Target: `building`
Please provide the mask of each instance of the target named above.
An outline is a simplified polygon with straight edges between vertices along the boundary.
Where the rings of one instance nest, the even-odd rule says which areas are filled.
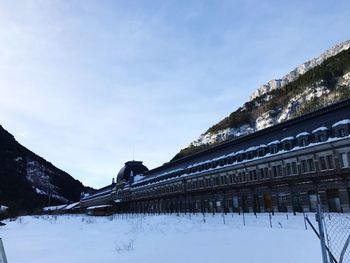
[[[333,212],[342,212],[349,211],[350,189],[349,181],[350,169],[350,100],[346,100],[291,120],[227,142],[196,154],[167,163],[150,171],[138,161],[127,162],[118,174],[116,183],[101,189],[95,193],[81,200],[81,206],[86,207],[94,205],[113,204],[115,211],[124,212],[226,212],[290,212],[315,211],[317,202],[321,202],[324,209]]]

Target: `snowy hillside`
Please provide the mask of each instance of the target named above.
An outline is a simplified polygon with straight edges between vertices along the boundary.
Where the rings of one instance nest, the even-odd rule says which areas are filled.
[[[350,48],[350,40],[347,40],[329,49],[323,53],[318,57],[308,61],[302,64],[280,79],[275,79],[270,81],[266,84],[260,86],[250,97],[250,101],[271,91],[275,89],[280,88],[285,86],[291,82],[295,81],[298,77],[304,74],[311,69],[323,63],[327,59],[336,55],[341,52]]]
[[[189,262],[193,263],[226,262],[254,263],[261,262],[278,263],[282,262],[305,263],[321,262],[320,243],[311,229],[305,230],[303,216],[288,214],[277,214],[272,217],[272,229],[270,227],[268,214],[245,214],[246,227],[240,214],[228,215],[224,218],[222,214],[212,215],[207,214],[204,221],[202,215],[173,215],[149,215],[145,216],[137,215],[116,215],[109,217],[89,217],[82,215],[61,216],[23,217],[0,228],[0,236],[2,237],[9,262],[24,263],[75,263],[79,262],[90,263],[102,262],[107,263],[117,262],[130,263],[168,263]]]
[[[304,63],[280,79],[273,80],[257,89],[248,101],[230,115],[214,125],[178,153],[173,160],[192,154],[228,140],[243,136],[291,119],[298,116],[344,99],[350,98],[350,39],[328,50],[316,58]]]
[[[12,135],[0,126],[0,197],[1,203],[13,209],[29,209],[47,205],[50,196],[51,204],[65,203],[71,201],[76,201],[80,199],[80,193],[86,189],[80,182],[34,153],[29,150],[18,143]]]

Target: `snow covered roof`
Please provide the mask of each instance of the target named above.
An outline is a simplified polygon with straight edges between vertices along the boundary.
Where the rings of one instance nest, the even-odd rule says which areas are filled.
[[[312,131],[312,133],[320,132],[321,131],[325,131],[330,130],[326,127],[322,126],[323,127],[320,127]]]
[[[258,150],[259,148],[263,148],[268,147],[264,144],[262,144],[256,147]]]
[[[111,205],[100,205],[98,206],[92,206],[87,208],[87,210],[91,210],[99,208],[105,208],[113,206]]]
[[[332,125],[332,128],[337,127],[335,126],[350,124],[350,119],[346,119],[339,121]]]
[[[282,142],[290,140],[294,140],[294,137],[292,136],[284,138],[280,141]]]
[[[257,147],[255,146],[251,147],[250,146],[247,150],[246,148],[246,152],[251,151],[253,151],[257,149]]]
[[[278,140],[274,140],[276,141],[273,141],[267,144],[267,146],[269,146],[280,143],[280,141]]]
[[[69,210],[78,206],[79,204],[79,202],[75,202],[77,203],[73,203],[68,205],[61,209],[64,210]]]
[[[62,205],[54,206],[47,207],[45,207],[44,206],[43,211],[52,211],[59,210],[65,207],[66,206],[68,205],[66,204]]]
[[[297,133],[296,138],[303,136],[307,136],[311,134],[307,132],[303,132],[298,134]]]
[[[144,178],[146,177],[144,176],[140,174],[141,175],[135,175],[134,178],[134,182],[136,182],[143,179]]]

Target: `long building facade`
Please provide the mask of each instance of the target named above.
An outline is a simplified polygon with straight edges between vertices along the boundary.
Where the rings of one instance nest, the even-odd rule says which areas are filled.
[[[304,212],[315,211],[317,202],[321,203],[324,210],[332,212],[350,212],[350,100],[346,100],[291,120],[227,142],[204,151],[163,165],[149,171],[140,161],[128,161],[118,174],[116,182],[82,198],[80,204],[82,208],[101,205],[109,205],[117,212],[157,213],[170,212],[209,212],[213,213],[228,212]]]

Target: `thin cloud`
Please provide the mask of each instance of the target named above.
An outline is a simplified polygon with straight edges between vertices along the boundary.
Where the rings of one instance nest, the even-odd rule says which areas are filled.
[[[347,25],[350,4],[345,0],[331,6],[325,1],[292,3],[283,4],[277,1],[225,1],[218,3],[207,1],[192,1],[184,3],[176,1],[140,1],[136,2],[110,1],[25,1],[0,1],[0,109],[3,126],[16,136],[19,141],[86,184],[97,187],[107,184],[127,160],[131,159],[134,151],[137,159],[141,159],[150,169],[170,160],[177,151],[236,108],[260,85],[287,72],[303,61],[319,54],[336,43],[348,38],[350,31]]]

